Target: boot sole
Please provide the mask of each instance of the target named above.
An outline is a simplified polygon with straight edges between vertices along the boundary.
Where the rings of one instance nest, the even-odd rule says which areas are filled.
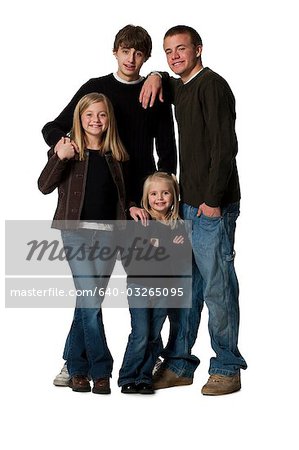
[[[62,382],[56,381],[54,379],[53,384],[54,386],[61,387],[69,387],[69,380],[65,381],[60,381]]]
[[[90,389],[84,388],[74,388],[70,386],[72,390],[72,391],[77,392],[84,393],[91,392],[91,387]]]
[[[92,393],[97,394],[105,394],[103,395],[111,394],[111,390],[97,390],[93,388],[92,391]]]
[[[193,380],[192,382],[181,383],[165,385],[162,386],[156,385],[154,383],[153,387],[155,390],[160,389],[164,389],[173,387],[188,386],[193,384]]]
[[[230,394],[240,391],[241,387],[240,388],[236,388],[236,389],[224,392],[205,392],[201,391],[202,395],[213,396],[227,395]]]

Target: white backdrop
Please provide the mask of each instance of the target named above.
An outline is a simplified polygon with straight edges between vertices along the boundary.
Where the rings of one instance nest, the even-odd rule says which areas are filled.
[[[56,203],[56,194],[45,197],[37,189],[37,178],[46,160],[47,147],[40,132],[43,125],[58,114],[76,91],[87,79],[113,72],[116,66],[112,51],[114,36],[119,29],[129,23],[145,27],[153,38],[153,55],[143,68],[143,75],[154,69],[168,70],[162,48],[162,37],[167,29],[176,24],[187,24],[197,29],[203,38],[203,63],[222,75],[229,83],[236,97],[239,149],[238,162],[242,191],[242,210],[237,229],[236,246],[236,262],[241,288],[240,302],[241,310],[240,349],[248,363],[248,370],[242,373],[243,389],[237,394],[216,398],[203,397],[199,392],[207,377],[208,363],[211,355],[205,312],[194,352],[202,361],[192,386],[159,391],[153,396],[123,396],[116,385],[117,375],[129,330],[129,314],[127,310],[105,309],[104,314],[108,341],[115,360],[111,396],[81,395],[66,389],[52,387],[52,379],[60,368],[63,343],[72,318],[72,309],[1,309],[2,402],[5,423],[2,439],[6,438],[5,449],[79,449],[98,446],[138,449],[194,447],[225,450],[282,447],[290,450],[295,448],[295,414],[289,410],[298,397],[298,335],[298,293],[296,281],[298,249],[298,172],[295,155],[298,151],[298,31],[295,1],[255,0],[248,2],[234,0],[141,2],[57,1],[14,0],[1,7],[1,91],[2,211],[3,219],[51,219]]]

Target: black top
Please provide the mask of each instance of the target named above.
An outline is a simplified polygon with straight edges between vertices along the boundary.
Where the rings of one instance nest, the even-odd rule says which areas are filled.
[[[80,219],[89,221],[116,220],[116,208],[118,196],[116,186],[114,182],[107,163],[105,157],[97,151],[91,150],[89,152],[89,157],[86,183],[83,206]]]
[[[203,202],[212,207],[223,206],[238,201],[240,197],[240,191],[236,160],[238,145],[235,129],[235,121],[236,117],[234,96],[227,82],[219,75],[207,67],[185,85],[181,79],[170,78],[174,96],[175,113],[178,125],[180,162],[180,187],[182,202],[198,207]]]
[[[158,169],[169,172],[176,173],[176,148],[172,112],[168,94],[165,89],[163,104],[157,100],[152,108],[143,109],[139,101],[139,94],[145,80],[135,84],[119,82],[113,75],[113,73],[102,77],[90,79],[80,88],[71,101],[55,120],[46,124],[42,130],[45,141],[50,145],[55,145],[61,137],[66,135],[72,127],[73,113],[77,102],[85,95],[92,92],[100,92],[108,96],[113,105],[120,137],[130,157],[128,197],[139,205],[141,198],[144,178],[157,169],[154,158],[154,142],[155,142],[158,159]]]

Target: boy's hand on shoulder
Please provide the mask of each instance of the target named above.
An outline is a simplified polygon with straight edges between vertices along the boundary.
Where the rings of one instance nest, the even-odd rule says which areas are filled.
[[[68,159],[66,160],[68,160],[74,157],[76,152],[78,151],[78,148],[76,144],[68,138],[66,137],[62,137],[57,143],[54,149],[54,151],[57,155],[60,160]]]
[[[162,81],[161,76],[157,73],[151,73],[147,78],[144,83],[140,92],[139,101],[145,110],[148,106],[151,107],[154,105],[155,100],[158,95],[160,101],[163,102],[163,98]]]

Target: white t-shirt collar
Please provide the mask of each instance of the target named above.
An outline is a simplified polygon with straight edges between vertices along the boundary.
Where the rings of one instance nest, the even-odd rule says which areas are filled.
[[[124,84],[137,84],[141,82],[144,78],[143,76],[140,76],[139,79],[132,81],[127,81],[121,78],[117,73],[113,73],[114,78],[118,81]]]
[[[185,85],[188,83],[200,73],[204,68],[203,66],[199,71],[194,74],[190,79],[183,83]]]

